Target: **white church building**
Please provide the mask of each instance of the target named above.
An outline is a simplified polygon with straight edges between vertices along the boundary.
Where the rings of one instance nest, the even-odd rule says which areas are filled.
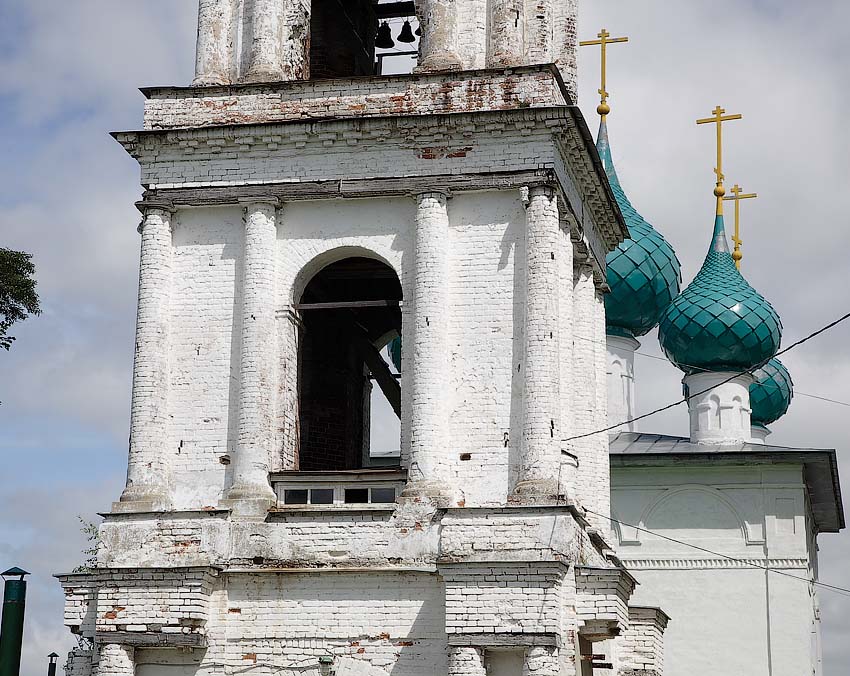
[[[141,254],[127,483],[101,524],[97,568],[59,577],[66,594],[65,623],[80,640],[67,663],[68,676],[577,676],[608,674],[619,676],[797,676],[820,673],[817,597],[817,535],[844,527],[834,451],[778,448],[765,444],[766,426],[790,404],[791,376],[774,361],[782,327],[774,310],[738,274],[718,215],[706,267],[683,293],[673,248],[632,209],[614,173],[604,121],[596,142],[576,104],[577,0],[200,0],[196,76],[191,86],[147,88],[143,130],[113,134],[141,166]],[[658,325],[665,354],[685,372],[691,435],[683,439],[637,433],[633,428],[637,339]],[[376,397],[399,417],[399,453],[388,455],[370,446]],[[394,60],[414,57],[415,72],[391,75]]]

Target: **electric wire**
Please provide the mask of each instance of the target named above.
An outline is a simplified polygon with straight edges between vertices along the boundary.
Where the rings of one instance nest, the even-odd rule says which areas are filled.
[[[589,437],[614,430],[626,425],[642,420],[685,403],[691,398],[700,396],[743,375],[749,374],[765,365],[771,359],[767,359],[746,370],[731,374],[728,378],[713,386],[700,391],[649,412],[595,431],[572,436],[563,440],[567,442]],[[788,347],[778,352],[771,358],[780,356],[818,336],[850,318],[850,312],[842,316],[794,343]]]
[[[583,507],[584,511],[617,524],[631,528],[680,545],[684,546],[728,560],[743,564],[748,567],[756,568],[804,582],[850,597],[850,589],[837,586],[800,576],[742,559],[724,554],[658,533],[648,529],[630,524]]]

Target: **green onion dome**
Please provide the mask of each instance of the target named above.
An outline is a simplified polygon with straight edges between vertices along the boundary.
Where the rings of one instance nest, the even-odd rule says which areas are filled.
[[[753,371],[754,383],[749,387],[752,424],[769,425],[782,417],[787,411],[793,397],[793,381],[787,368],[777,359],[773,358],[762,367]]]
[[[389,354],[393,364],[399,373],[401,372],[401,358],[402,344],[401,337],[395,337],[390,343],[388,347]]]
[[[679,292],[681,279],[680,264],[672,247],[634,208],[622,189],[612,161],[606,123],[603,118],[598,135],[597,146],[613,192],[628,227],[630,238],[625,240],[607,256],[607,281],[611,290],[605,299],[607,333],[616,335],[642,336],[657,326],[661,314]]]
[[[777,352],[781,339],[782,325],[779,317],[769,302],[750,286],[737,269],[729,251],[722,214],[717,214],[711,246],[701,269],[689,286],[681,293],[663,313],[659,325],[659,341],[668,359],[687,374],[703,371],[745,371],[765,363]]]

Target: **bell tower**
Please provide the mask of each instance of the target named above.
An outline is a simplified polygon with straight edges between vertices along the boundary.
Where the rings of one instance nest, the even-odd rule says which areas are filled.
[[[575,99],[577,0],[411,0],[379,2],[369,0],[200,0],[195,85],[200,86],[301,80],[370,75],[376,49],[376,37],[380,23],[395,17],[415,17],[421,39],[415,72],[424,73],[511,67],[538,64],[556,64],[571,96]],[[327,68],[327,61],[337,61],[336,68]]]
[[[171,676],[212,673],[484,676],[510,672],[548,676],[585,674],[601,643],[631,630],[628,602],[634,582],[606,545],[609,468],[606,426],[605,259],[628,233],[575,97],[576,0],[200,0],[195,80],[191,86],[147,88],[143,129],[113,135],[141,165],[141,259],[127,487],[101,525],[97,569],[87,574],[60,576],[68,597],[66,623],[85,640],[72,655],[70,676]]]

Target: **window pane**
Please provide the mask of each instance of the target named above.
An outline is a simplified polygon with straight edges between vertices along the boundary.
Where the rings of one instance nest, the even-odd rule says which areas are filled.
[[[371,503],[394,503],[396,498],[396,493],[394,488],[373,488],[371,491]]]
[[[284,503],[288,505],[304,505],[308,504],[308,490],[293,490],[287,489],[284,493]]]
[[[367,504],[369,501],[369,489],[347,489],[345,491],[345,504]]]
[[[334,504],[334,489],[312,489],[310,493],[310,501],[312,505],[325,504]]]

